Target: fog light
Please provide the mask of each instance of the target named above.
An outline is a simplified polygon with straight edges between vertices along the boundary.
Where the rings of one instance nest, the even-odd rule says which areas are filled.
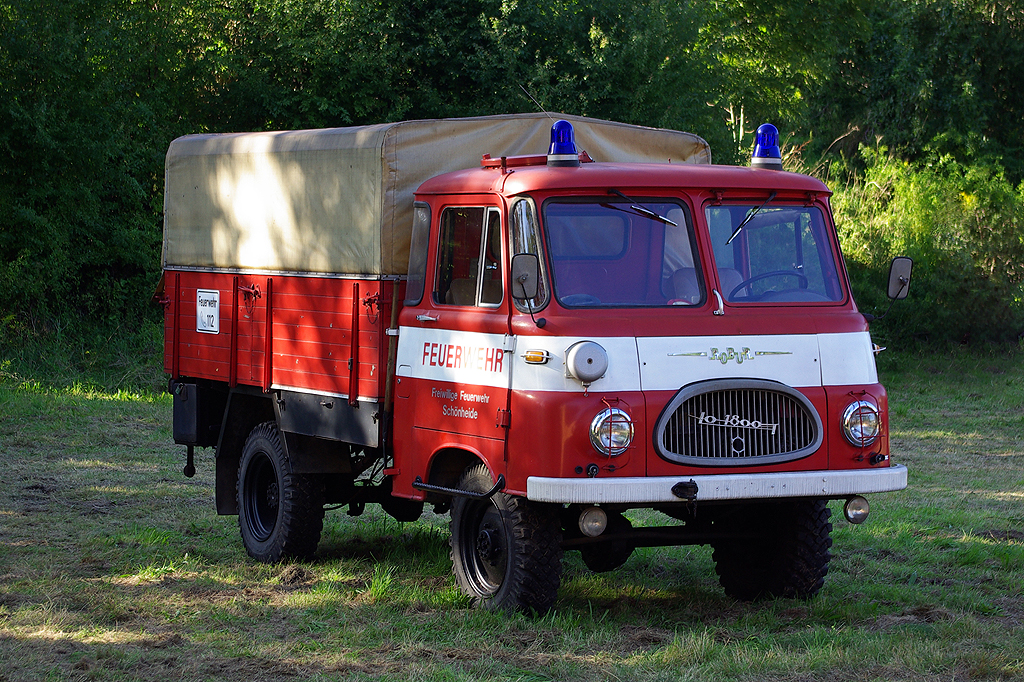
[[[861,496],[852,496],[845,501],[844,510],[844,516],[851,524],[861,524],[867,519],[869,512],[869,505],[867,499]]]
[[[581,512],[578,523],[581,531],[586,537],[596,537],[602,534],[605,530],[607,526],[607,515],[605,511],[598,507],[588,507]]]

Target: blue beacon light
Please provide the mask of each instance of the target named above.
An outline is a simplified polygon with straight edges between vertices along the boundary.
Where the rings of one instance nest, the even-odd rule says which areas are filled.
[[[578,167],[580,164],[578,152],[575,143],[573,126],[567,121],[559,120],[552,125],[551,132],[551,142],[547,157],[547,165],[554,167]]]
[[[757,128],[755,136],[755,145],[750,165],[754,168],[761,168],[773,170],[783,170],[780,150],[778,144],[778,130],[773,124],[763,124]]]

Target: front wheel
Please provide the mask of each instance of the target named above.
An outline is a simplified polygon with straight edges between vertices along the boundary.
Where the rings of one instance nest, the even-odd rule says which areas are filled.
[[[271,563],[286,559],[303,559],[314,555],[321,535],[324,515],[324,487],[322,481],[307,475],[293,474],[285,453],[276,423],[266,422],[255,427],[247,438],[240,460],[237,494],[239,522],[243,543],[249,555],[259,561]]]
[[[562,553],[560,527],[554,510],[519,497],[498,492],[487,500],[475,500],[463,497],[456,498],[451,507],[451,553],[454,574],[460,587],[477,605],[486,609],[546,613],[554,603],[560,582]],[[484,493],[494,485],[489,472],[482,463],[467,469],[460,480],[460,489]]]
[[[587,568],[594,572],[606,572],[614,570],[625,564],[635,550],[634,544],[628,540],[619,539],[607,542],[584,546],[581,550],[582,559]],[[633,529],[631,522],[621,514],[613,513],[608,516],[608,524],[605,534],[610,536],[619,535],[627,536]]]
[[[830,560],[831,533],[830,512],[825,500],[793,500],[772,505],[770,509],[750,508],[721,521],[720,527],[730,536],[713,542],[713,556],[722,587],[729,596],[746,601],[763,597],[812,598],[823,587]]]

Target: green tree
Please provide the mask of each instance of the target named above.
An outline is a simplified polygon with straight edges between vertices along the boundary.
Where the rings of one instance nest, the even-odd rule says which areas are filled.
[[[841,56],[850,46],[864,40],[870,32],[870,25],[861,1],[853,0],[716,0],[701,6],[703,13],[697,49],[709,66],[714,84],[712,103],[728,121],[732,132],[730,147],[718,146],[717,158],[743,162],[752,149],[752,133],[761,122],[774,122],[784,137],[805,138],[816,130],[816,104],[807,100],[811,92],[830,92],[842,63]]]
[[[198,3],[163,6],[114,0],[14,0],[0,7],[0,204],[0,308],[5,340],[18,339],[21,332],[48,326],[81,332],[90,325],[137,327],[139,320],[155,316],[148,299],[158,278],[163,155],[168,139],[194,129],[209,92],[205,59],[211,34],[193,20]]]
[[[868,7],[869,33],[845,46],[838,55],[837,71],[810,94],[812,116],[804,125],[819,134],[819,142],[826,145],[853,127],[858,131],[844,140],[846,155],[854,157],[858,143],[873,145],[876,138],[910,160],[950,155],[965,165],[984,158],[1006,167],[1010,180],[1017,181],[1024,177],[1024,89],[1019,87],[1018,75],[1024,67],[1024,9],[1018,1],[965,0],[874,0]]]
[[[517,111],[534,109],[533,98],[542,108],[631,123],[691,130],[715,140],[724,138],[727,132],[720,117],[709,107],[711,76],[707,63],[695,49],[700,18],[691,6],[658,0],[635,2],[600,1],[584,4],[567,0],[559,2],[522,1],[502,4],[499,15],[489,18],[489,34],[494,46],[488,53],[486,63],[495,96],[515,103]]]
[[[878,325],[892,338],[933,342],[1015,341],[1024,328],[1024,186],[1015,190],[999,169],[980,165],[964,166],[947,157],[931,167],[894,158],[883,148],[863,148],[866,172],[838,190],[832,201],[843,247],[861,310],[877,313],[889,306],[883,294],[884,274],[893,256],[906,254],[916,260],[911,298],[894,309],[891,316]]]

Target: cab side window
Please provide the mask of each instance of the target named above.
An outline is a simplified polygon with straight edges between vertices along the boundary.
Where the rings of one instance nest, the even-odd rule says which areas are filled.
[[[500,212],[493,208],[471,207],[446,208],[441,217],[438,268],[433,295],[435,303],[448,305],[482,307],[498,307],[503,299]]]
[[[500,216],[500,211],[493,209],[488,209],[486,217],[486,224],[481,252],[481,276],[480,305],[499,305],[503,298],[502,275],[502,246]]]
[[[540,262],[540,278],[538,284],[538,297],[529,301],[513,298],[516,308],[523,312],[538,311],[547,305],[549,297],[549,292],[543,254],[540,248],[540,239],[536,209],[532,200],[528,198],[521,198],[513,205],[510,212],[510,227],[512,256],[523,253],[536,255]]]
[[[429,205],[422,202],[415,202],[407,283],[405,305],[410,306],[417,306],[422,300],[425,287],[431,214]]]

